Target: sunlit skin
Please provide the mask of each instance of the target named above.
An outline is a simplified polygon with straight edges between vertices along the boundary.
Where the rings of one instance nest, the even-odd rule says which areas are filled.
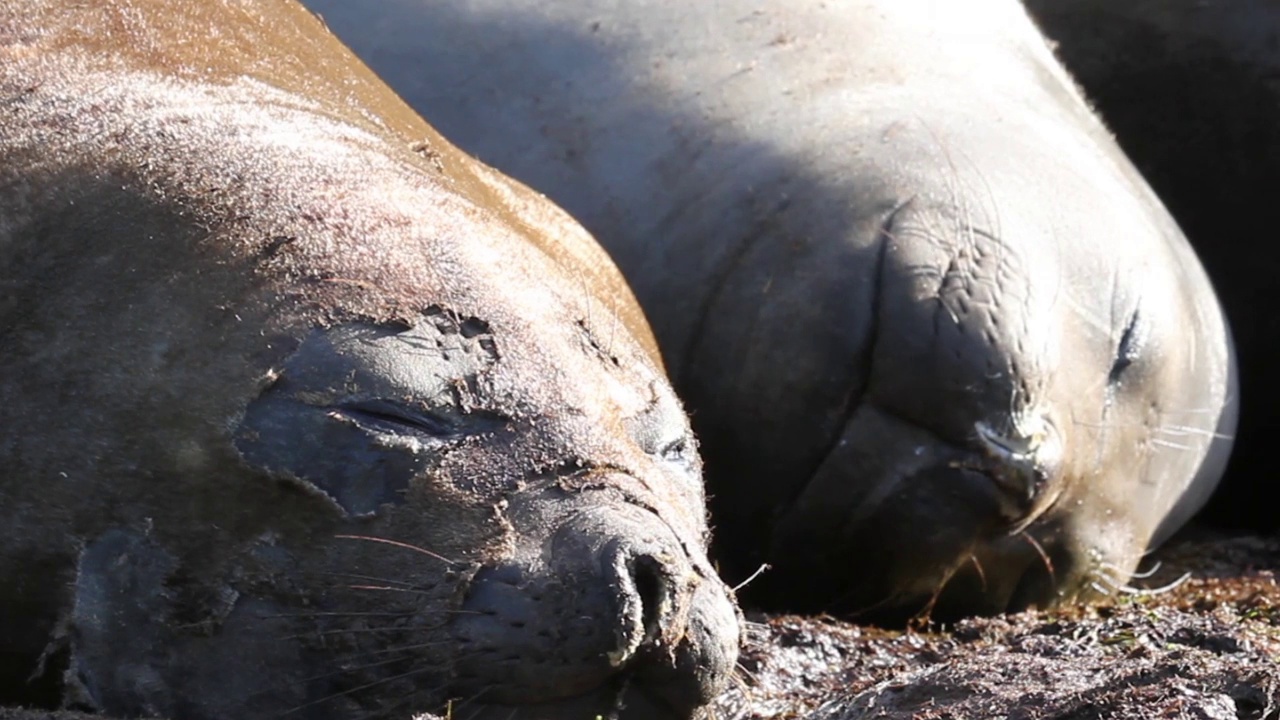
[[[40,0],[0,6],[0,87],[6,130],[0,137],[0,517],[7,530],[0,546],[0,607],[0,702],[50,702],[122,717],[161,716],[189,720],[398,717],[449,709],[479,718],[691,718],[730,680],[740,643],[737,605],[706,557],[708,530],[697,448],[638,306],[614,266],[586,232],[545,199],[461,153],[415,115],[300,7],[291,3]],[[56,689],[54,700],[33,695],[36,686]]]
[[[766,563],[773,567],[744,589],[744,599],[774,607],[858,616],[986,613],[1089,599],[1124,585],[1146,551],[1190,517],[1217,482],[1234,433],[1236,395],[1231,344],[1213,290],[1181,232],[1103,127],[1016,1],[773,2],[381,0],[355,7],[337,0],[306,0],[400,94],[469,151],[547,194],[585,224],[614,255],[651,320],[676,387],[688,403],[704,451],[719,560],[735,584]]]

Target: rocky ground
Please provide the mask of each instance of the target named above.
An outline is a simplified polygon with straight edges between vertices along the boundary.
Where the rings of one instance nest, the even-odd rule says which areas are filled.
[[[1226,536],[1200,531],[1185,534],[1154,557],[1161,569],[1137,583],[1145,588],[1175,587],[1155,592],[1121,593],[1109,605],[965,621],[948,627],[926,626],[906,631],[888,631],[818,618],[752,616],[737,683],[713,707],[714,720],[996,720],[1280,720],[1280,537]],[[0,720],[86,720],[80,714],[0,709]]]

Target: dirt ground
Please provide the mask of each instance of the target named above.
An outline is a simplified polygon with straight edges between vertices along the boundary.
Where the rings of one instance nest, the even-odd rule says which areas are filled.
[[[863,720],[873,718],[927,720],[1094,720],[1113,719],[1280,720],[1280,537],[1226,536],[1201,530],[1186,533],[1147,562],[1161,562],[1158,572],[1136,583],[1145,588],[1175,587],[1161,592],[1121,593],[1109,605],[964,621],[951,626],[892,632],[821,619],[753,617],[737,686],[721,697],[715,708],[716,718],[753,719]]]

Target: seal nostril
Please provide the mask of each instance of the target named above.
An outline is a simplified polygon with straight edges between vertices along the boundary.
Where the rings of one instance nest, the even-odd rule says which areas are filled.
[[[636,591],[641,605],[641,620],[646,642],[662,636],[661,622],[665,600],[665,583],[660,565],[655,559],[648,557],[640,557],[635,560],[632,573]]]
[[[735,667],[738,646],[737,615],[726,589],[715,581],[682,581],[671,565],[659,563],[658,558],[643,558],[633,564],[634,586],[642,598],[647,637],[645,646],[629,666],[629,679],[635,688],[667,709],[671,716],[690,717],[697,708],[710,702],[722,689]]]

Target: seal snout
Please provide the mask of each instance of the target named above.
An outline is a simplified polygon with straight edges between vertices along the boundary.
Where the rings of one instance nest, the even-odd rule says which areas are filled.
[[[706,568],[705,558],[691,558],[666,524],[649,511],[629,506],[580,510],[556,529],[536,553],[484,568],[474,577],[452,631],[460,651],[454,674],[458,693],[472,693],[489,686],[483,701],[514,705],[552,702],[598,694],[600,707],[607,712],[619,704],[682,718],[709,702],[724,687],[737,659],[738,615],[727,588]]]
[[[1000,492],[1000,513],[1011,524],[1012,532],[1018,532],[1034,522],[1055,500],[1061,489],[1055,481],[1061,474],[1063,449],[1060,435],[1046,415],[1028,414],[1014,418],[1008,423],[1009,431],[1001,432],[991,424],[980,421],[974,424],[977,443],[985,457],[981,465]]]

